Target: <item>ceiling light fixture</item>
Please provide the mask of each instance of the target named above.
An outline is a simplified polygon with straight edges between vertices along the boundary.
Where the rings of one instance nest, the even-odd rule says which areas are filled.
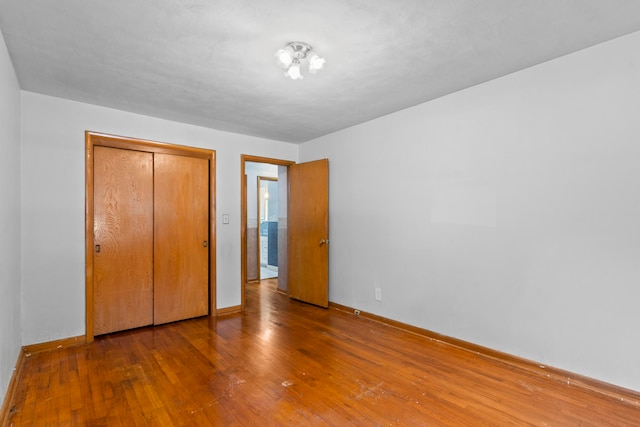
[[[286,70],[284,75],[294,80],[303,79],[301,68],[302,64],[307,64],[310,73],[315,74],[324,67],[326,60],[318,55],[309,44],[302,42],[295,41],[287,44],[284,48],[277,51],[275,56],[279,65]]]

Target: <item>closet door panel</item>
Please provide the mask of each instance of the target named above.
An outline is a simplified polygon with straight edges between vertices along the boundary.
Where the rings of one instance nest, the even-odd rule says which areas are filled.
[[[155,154],[154,163],[154,323],[159,324],[206,315],[209,311],[208,291],[209,251],[209,162],[205,159],[164,154]]]
[[[96,146],[94,150],[94,275],[94,334],[98,335],[153,324],[153,154],[144,152]]]

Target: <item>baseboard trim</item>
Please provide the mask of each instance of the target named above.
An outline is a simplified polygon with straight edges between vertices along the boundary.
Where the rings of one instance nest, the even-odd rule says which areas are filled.
[[[83,334],[83,336],[79,336],[35,344],[29,345],[23,347],[23,351],[27,357],[33,354],[48,351],[64,348],[77,346],[82,345],[86,343],[86,338]]]
[[[221,316],[239,313],[243,312],[242,311],[242,307],[243,306],[239,305],[238,306],[234,306],[218,309],[216,312],[218,316]]]
[[[4,427],[8,425],[9,417],[12,411],[18,384],[18,382],[21,376],[26,356],[24,351],[20,350],[17,361],[10,380],[7,391],[0,409],[0,426]]]
[[[425,329],[335,303],[329,301],[329,308],[341,311],[408,332],[416,334],[432,340],[447,344],[478,355],[496,360],[506,364],[562,383],[580,388],[592,393],[596,393],[617,401],[636,407],[640,407],[640,392],[614,385],[609,383],[543,364],[466,341],[444,335]]]

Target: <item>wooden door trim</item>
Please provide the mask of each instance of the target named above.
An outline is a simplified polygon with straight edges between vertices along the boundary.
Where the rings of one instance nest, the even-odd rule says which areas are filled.
[[[241,154],[241,175],[240,179],[241,185],[241,267],[241,310],[244,311],[246,307],[245,300],[245,286],[247,282],[247,268],[248,264],[247,255],[247,188],[245,162],[266,163],[281,166],[289,166],[297,162],[294,161],[270,158]]]
[[[215,155],[215,151],[212,150],[154,141],[137,139],[133,138],[86,131],[86,137],[91,139],[92,146],[96,145],[114,148],[118,148],[148,152],[166,154],[180,155],[199,158],[210,159]]]
[[[93,187],[94,171],[93,167],[94,159],[94,146],[100,146],[156,153],[179,155],[207,159],[209,163],[209,205],[210,209],[209,226],[209,316],[216,316],[216,310],[216,196],[215,171],[216,151],[212,150],[166,143],[112,135],[89,131],[85,131],[85,305],[85,338],[87,343],[94,340],[94,294],[93,290],[94,259],[93,255],[94,245],[94,224]]]

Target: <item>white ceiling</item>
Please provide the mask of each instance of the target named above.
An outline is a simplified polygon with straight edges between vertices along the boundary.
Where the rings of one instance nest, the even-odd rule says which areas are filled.
[[[181,0],[0,0],[0,26],[22,89],[93,104],[233,132],[298,143],[448,94],[625,34],[640,30],[640,0]],[[294,40],[307,42],[328,61],[325,69],[298,82],[284,77],[274,60],[275,50]]]

